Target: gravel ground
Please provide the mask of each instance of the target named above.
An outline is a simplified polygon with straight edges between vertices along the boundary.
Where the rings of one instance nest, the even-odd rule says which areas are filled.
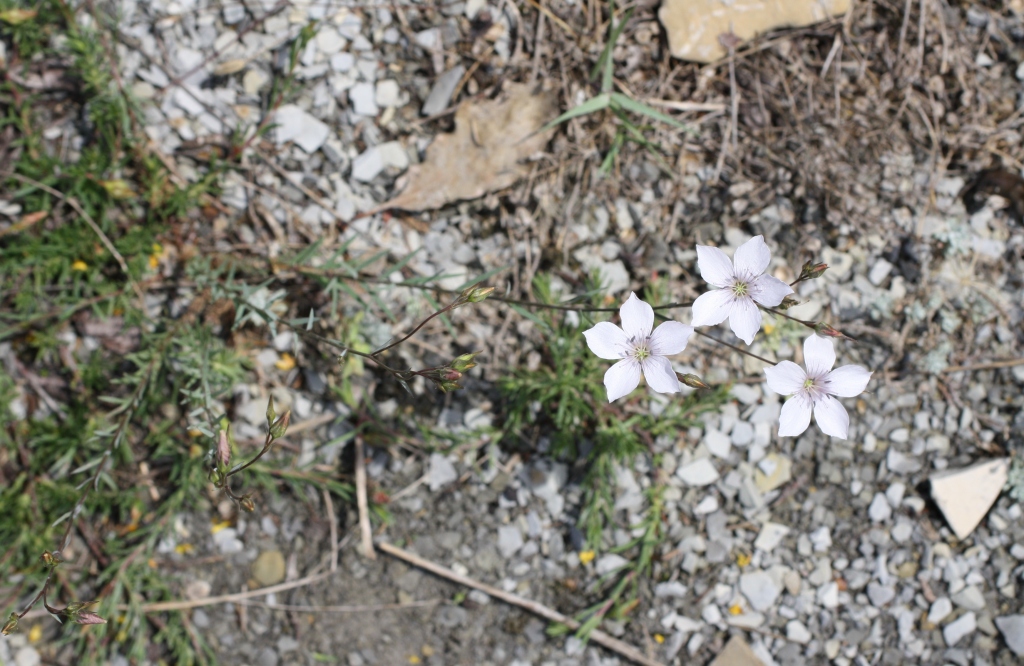
[[[316,36],[299,56],[300,91],[274,116],[272,170],[254,155],[253,178],[229,174],[222,202],[238,216],[219,242],[263,246],[271,257],[290,244],[351,239],[354,256],[387,249],[394,262],[419,249],[407,266],[416,276],[448,271],[448,287],[492,268],[514,265],[516,290],[541,266],[575,276],[601,269],[614,303],[654,270],[679,280],[672,296],[687,299],[699,293],[693,240],[733,249],[759,233],[774,251],[773,273],[792,279],[802,262],[816,258],[831,266],[822,279],[801,284],[795,317],[827,320],[858,340],[839,344],[839,363],[858,363],[876,371],[867,393],[850,401],[850,438],[843,442],[811,429],[797,438],[776,437],[781,398],[759,382],[761,363],[701,346],[684,352],[679,365],[715,383],[743,376],[721,413],[703,417],[703,426],[656,440],[650,453],[617,470],[619,528],[609,533],[609,545],[625,542],[643,510],[655,453],[668,480],[663,516],[668,535],[629,622],[606,621],[601,627],[664,663],[770,664],[1019,664],[1024,656],[1024,510],[1004,493],[970,536],[956,538],[927,489],[932,475],[1007,456],[1020,441],[1024,366],[988,367],[987,362],[1020,357],[1024,250],[1018,226],[995,199],[971,216],[956,195],[988,157],[964,146],[952,167],[922,135],[916,103],[878,113],[893,123],[888,135],[852,154],[836,162],[827,123],[806,129],[819,148],[775,160],[771,177],[752,160],[751,130],[717,182],[723,131],[716,123],[683,148],[675,180],[635,154],[616,184],[604,181],[566,192],[538,177],[521,205],[476,201],[417,216],[361,215],[395,194],[397,180],[447,122],[422,123],[423,116],[445,112],[454,93],[477,94],[488,81],[470,77],[455,51],[476,33],[482,13],[498,26],[483,68],[496,78],[528,68],[520,9],[473,0],[431,8],[415,5],[367,7],[261,0],[238,4],[121,0],[123,79],[145,104],[148,135],[187,177],[199,168],[187,153],[239,125],[258,123],[272,74],[287,56],[282,48],[310,18],[322,21]],[[371,484],[390,493],[393,518],[381,537],[462,574],[571,614],[594,602],[593,582],[624,562],[608,552],[587,563],[575,521],[581,501],[580,471],[535,450],[526,455],[495,446],[488,429],[500,414],[493,382],[512,364],[527,363],[539,340],[532,326],[487,303],[459,327],[459,345],[485,350],[466,390],[418,413],[419,418],[469,439],[447,457],[376,448],[368,467]],[[324,654],[346,664],[618,664],[619,656],[573,638],[549,638],[542,620],[476,592],[468,592],[383,555],[371,561],[358,554],[354,512],[340,514],[338,573],[326,581],[252,599],[256,602],[324,607],[316,613],[225,603],[195,608],[189,617],[225,664],[313,664]],[[322,496],[276,497],[249,519],[226,526],[197,511],[162,548],[184,597],[198,599],[297,579],[324,566],[333,534]],[[328,373],[303,368],[303,390],[288,389],[298,372],[274,366],[297,343],[281,333],[255,357],[268,381],[238,390],[238,438],[258,437],[267,391],[294,410],[296,423],[331,415],[295,438],[301,461],[348,465],[346,445],[321,446],[353,428],[347,408],[324,397]],[[974,50],[965,74],[990,101],[1010,97],[1009,121],[995,112],[987,130],[942,124],[939,151],[970,131],[1019,150],[1016,52],[1024,26],[1016,14],[958,6],[942,12],[954,49],[996,41],[1007,48]],[[800,361],[801,328],[779,324],[760,335],[751,352]],[[635,51],[655,59],[659,42],[640,39],[651,22],[649,6],[619,47],[626,70]],[[38,656],[17,634],[0,643],[0,660],[25,666]],[[379,387],[381,415],[402,415],[411,401]],[[716,657],[733,636],[740,636],[757,657]],[[726,104],[731,99],[726,67],[704,101]],[[400,604],[398,608],[330,613],[330,606]],[[385,341],[393,328],[368,312],[365,324]],[[856,59],[847,53],[849,96],[857,96]],[[757,113],[754,93],[744,97],[744,118]],[[387,296],[400,306],[409,292],[396,288]],[[186,557],[174,549],[187,541],[197,550]],[[264,225],[244,217],[255,206]]]

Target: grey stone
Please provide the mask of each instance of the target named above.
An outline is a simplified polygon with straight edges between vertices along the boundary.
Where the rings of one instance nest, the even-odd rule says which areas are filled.
[[[280,660],[278,654],[271,648],[265,646],[257,655],[254,661],[255,666],[278,666]]]
[[[656,584],[654,588],[654,593],[657,598],[686,597],[687,587],[678,581],[667,582]]]
[[[430,116],[439,113],[447,108],[456,87],[466,71],[464,66],[460,65],[446,71],[439,76],[432,87],[421,110],[421,115]]]
[[[781,591],[767,572],[763,571],[755,571],[748,573],[741,574],[739,581],[739,588],[755,610],[762,611],[770,609],[777,599]]]
[[[502,557],[509,559],[524,546],[524,541],[519,528],[514,525],[506,525],[498,528],[498,535],[497,548]]]
[[[792,620],[786,624],[786,635],[788,640],[805,645],[810,642],[812,635],[806,626],[801,622],[797,620]]]
[[[875,582],[870,582],[867,587],[867,594],[873,606],[877,608],[883,607],[892,601],[896,595],[896,591],[892,586],[882,585]]]
[[[371,117],[375,116],[380,112],[375,102],[375,88],[373,84],[368,82],[355,83],[349,90],[348,95],[353,112],[358,115]]]
[[[384,79],[376,82],[375,93],[375,102],[377,106],[386,108],[389,107],[397,107],[401,105],[401,90],[397,81],[390,79]]]
[[[623,557],[614,553],[610,553],[603,556],[595,563],[595,571],[599,576],[603,576],[613,572],[627,565],[629,561]]]
[[[435,492],[444,486],[456,480],[458,475],[453,464],[449,461],[447,457],[438,453],[433,453],[430,457],[427,484],[431,491]]]
[[[967,612],[961,617],[945,626],[942,631],[945,642],[950,647],[952,647],[965,637],[973,633],[977,627],[975,612]]]
[[[30,646],[26,646],[21,648],[16,652],[14,660],[15,666],[39,666],[41,663],[41,656],[35,648]]]
[[[694,461],[677,469],[676,474],[684,483],[690,486],[701,487],[709,485],[715,482],[719,479],[719,473],[711,461],[706,458],[702,458]]]
[[[953,607],[951,600],[947,597],[939,597],[931,605],[927,618],[928,622],[934,624],[938,624],[952,613]]]
[[[951,601],[958,606],[973,611],[982,611],[986,606],[985,600],[981,591],[977,586],[969,585],[951,596]]]
[[[868,509],[869,516],[872,521],[878,523],[887,521],[891,518],[892,512],[891,506],[885,495],[881,493],[876,493]]]
[[[1010,615],[1006,616],[998,617],[994,620],[996,626],[1002,634],[1007,645],[1012,652],[1018,656],[1024,657],[1024,615]]]
[[[319,149],[330,135],[330,128],[325,124],[295,105],[283,105],[274,114],[275,127],[274,132],[275,143],[280,144],[292,141],[307,153],[312,153]]]

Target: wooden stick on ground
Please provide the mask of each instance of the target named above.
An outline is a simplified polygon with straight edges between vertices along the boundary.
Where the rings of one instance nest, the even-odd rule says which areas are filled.
[[[381,551],[448,580],[480,591],[492,597],[521,608],[550,621],[564,624],[574,631],[580,627],[580,623],[544,605],[504,591],[459,574],[386,542],[381,542],[376,545]],[[606,648],[635,663],[645,666],[664,666],[659,662],[648,657],[636,648],[595,628],[590,635],[590,640]]]
[[[363,553],[368,559],[376,559],[372,538],[372,531],[368,513],[367,489],[365,464],[364,443],[361,437],[357,436],[355,440],[355,474],[358,516]]]

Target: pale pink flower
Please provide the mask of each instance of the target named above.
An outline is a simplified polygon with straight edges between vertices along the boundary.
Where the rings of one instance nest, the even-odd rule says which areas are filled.
[[[692,326],[716,325],[728,318],[733,332],[749,346],[761,326],[762,316],[757,304],[772,307],[779,305],[786,296],[794,292],[785,282],[765,273],[771,256],[762,235],[758,235],[737,248],[732,261],[719,248],[697,245],[698,265],[702,278],[719,289],[707,292],[698,297],[692,307]]]
[[[583,333],[591,351],[601,358],[620,361],[607,370],[604,379],[609,402],[626,395],[638,386],[642,371],[650,388],[659,393],[672,393],[680,391],[679,382],[670,362],[664,357],[680,353],[686,346],[689,336],[694,332],[692,327],[673,321],[664,322],[654,329],[654,312],[652,307],[632,294],[620,308],[621,328],[609,322],[601,322]]]
[[[858,365],[847,365],[832,370],[836,357],[832,340],[812,335],[805,340],[804,347],[805,370],[791,361],[782,361],[775,366],[765,368],[768,386],[778,394],[794,396],[783,404],[780,416],[779,436],[795,436],[804,432],[809,425],[812,412],[819,427],[825,434],[843,439],[848,438],[849,418],[847,411],[835,397],[854,397],[864,391],[872,373]]]

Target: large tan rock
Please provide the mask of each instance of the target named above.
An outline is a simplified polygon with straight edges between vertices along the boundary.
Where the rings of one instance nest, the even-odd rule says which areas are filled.
[[[843,14],[850,9],[850,0],[664,0],[658,15],[667,33],[671,54],[681,59],[707,63],[725,56],[728,51],[719,43],[719,35],[730,31],[742,40],[749,40],[758,34],[782,27],[801,27]]]
[[[959,540],[966,539],[984,518],[1002,491],[1008,479],[1010,464],[1010,458],[995,458],[964,468],[947,470],[932,475],[929,479],[932,497]]]

